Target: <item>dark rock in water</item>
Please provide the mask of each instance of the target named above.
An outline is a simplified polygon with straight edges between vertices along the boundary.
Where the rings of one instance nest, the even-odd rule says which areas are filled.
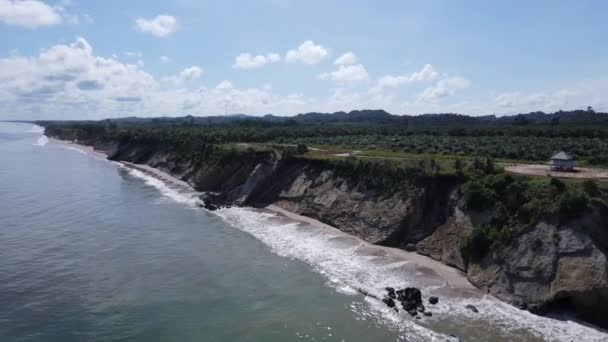
[[[432,313],[427,313],[424,305],[422,301],[422,296],[421,291],[417,288],[413,287],[397,290],[391,287],[386,287],[385,290],[389,293],[381,300],[390,307],[395,309],[398,312],[395,301],[395,297],[401,305],[404,311],[408,312],[412,317],[421,318],[418,316],[420,312],[426,316],[432,316]],[[438,298],[432,296],[434,304],[438,302]]]
[[[208,192],[200,195],[199,198],[202,203],[202,207],[209,210],[214,211],[220,208],[220,204],[224,202],[224,198],[223,194],[219,194],[209,193]]]
[[[395,301],[391,298],[387,296],[385,296],[382,301],[389,307],[393,308],[394,306],[395,308]]]
[[[397,298],[401,303],[404,309],[409,312],[412,311],[418,311],[417,308],[423,306],[421,297],[421,293],[419,289],[412,287],[396,291],[398,297]]]
[[[422,302],[421,295],[421,291],[417,288],[413,287],[409,287],[404,290],[404,297],[407,299],[411,300],[411,299],[415,300],[416,303],[420,303]]]
[[[462,342],[462,341],[458,336],[451,334],[450,336],[456,339],[455,341],[458,342]]]
[[[391,287],[387,287],[385,288],[388,293],[388,296],[393,299],[396,299],[397,297],[395,291],[395,289]]]
[[[433,305],[437,304],[439,300],[438,297],[431,296],[428,300],[430,304],[434,304]]]
[[[432,316],[432,312],[427,311],[426,310],[423,314],[428,317]]]
[[[410,243],[406,245],[405,250],[409,252],[414,252],[416,251],[416,247],[415,245]]]
[[[474,312],[474,313],[478,313],[479,312],[477,308],[475,306],[468,304],[470,305],[466,305],[466,308]]]
[[[532,313],[539,315],[543,315],[547,314],[547,307],[546,305],[532,304],[528,304],[527,307],[528,311],[529,311]]]

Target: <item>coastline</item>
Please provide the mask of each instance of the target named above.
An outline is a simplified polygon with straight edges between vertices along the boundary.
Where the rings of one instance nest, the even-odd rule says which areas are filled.
[[[410,316],[401,312],[395,313],[382,302],[386,286],[417,286],[425,296],[438,296],[441,304],[432,308],[433,319],[421,320],[421,326],[441,334],[467,336],[472,332],[483,335],[495,331],[487,325],[493,322],[505,329],[521,332],[527,341],[558,340],[581,340],[581,336],[586,336],[583,340],[602,341],[606,332],[597,326],[568,315],[545,316],[523,311],[510,303],[474,286],[459,269],[453,268],[427,256],[394,248],[372,244],[315,219],[294,213],[271,204],[262,208],[248,207],[237,207],[218,210],[217,216],[238,230],[246,232],[271,249],[275,247],[259,231],[265,231],[267,236],[281,236],[282,229],[287,227],[315,231],[320,231],[324,239],[353,243],[349,247],[348,257],[353,256],[358,259],[348,259],[361,267],[353,269],[337,267],[329,261],[330,266],[342,273],[347,272],[349,277],[357,277],[360,271],[369,276],[366,283],[356,282],[335,287],[337,291],[362,299],[369,304],[369,308],[385,321],[395,325],[409,324]],[[147,165],[106,159],[109,154],[89,146],[53,138],[47,138],[52,142],[117,165],[137,171],[130,173],[158,189],[165,195],[162,189],[166,186],[176,190],[176,186],[185,187],[178,192],[201,193],[192,186],[168,173]],[[258,228],[252,230],[240,228],[242,224],[257,221],[232,221],[232,219],[250,211],[253,217],[265,216],[282,224],[247,225]],[[386,261],[398,265],[394,270],[398,272],[404,267],[399,281],[374,268],[378,265],[381,269]],[[293,238],[283,245],[297,250],[302,241],[298,238]],[[504,329],[496,341],[509,341],[511,332]],[[327,282],[333,287],[332,273],[320,272],[328,277]],[[197,211],[195,200],[187,204]],[[468,307],[479,308],[479,314]],[[295,258],[289,252],[286,258]],[[267,215],[255,215],[256,211]],[[273,253],[283,255],[281,250]],[[334,247],[322,244],[323,248]],[[422,285],[418,279],[424,279]],[[410,285],[410,278],[415,282]],[[164,183],[160,188],[157,184]]]
[[[482,296],[486,294],[469,282],[464,273],[457,269],[446,265],[432,258],[414,252],[410,252],[400,249],[372,244],[356,236],[344,232],[339,229],[312,218],[291,212],[272,204],[259,210],[273,213],[277,215],[291,220],[309,224],[319,228],[328,233],[333,235],[345,237],[358,241],[360,247],[371,250],[384,251],[389,256],[407,262],[413,263],[418,271],[436,276],[442,279],[449,288],[453,290],[457,290],[473,296]],[[175,177],[168,173],[145,164],[137,164],[121,161],[117,161],[122,165],[148,174],[162,181],[179,185],[193,191],[197,191],[191,185],[186,182]],[[69,146],[96,157],[107,159],[107,154],[92,147],[72,142],[49,137],[49,142]]]
[[[410,252],[400,249],[372,244],[357,237],[344,232],[335,227],[326,224],[315,219],[294,213],[273,205],[270,205],[263,209],[286,217],[292,220],[303,222],[316,226],[333,235],[347,237],[355,239],[359,242],[361,247],[385,251],[387,255],[405,261],[409,261],[416,265],[417,269],[424,272],[432,272],[444,280],[451,289],[458,290],[463,290],[474,294],[483,295],[481,291],[469,282],[462,272],[457,269],[446,265],[432,258],[414,252]]]

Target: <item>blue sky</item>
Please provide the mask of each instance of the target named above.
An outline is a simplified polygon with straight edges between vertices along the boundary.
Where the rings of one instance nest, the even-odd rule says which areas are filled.
[[[467,114],[509,114],[538,110],[550,111],[592,106],[598,110],[608,110],[608,47],[606,43],[608,3],[604,1],[448,1],[316,1],[263,0],[259,1],[206,1],[184,0],[170,1],[0,0],[0,119],[87,119],[134,115],[143,116],[217,115],[223,113],[227,103],[232,113],[293,115],[302,112],[382,108],[397,114],[416,114],[432,112],[457,112]]]

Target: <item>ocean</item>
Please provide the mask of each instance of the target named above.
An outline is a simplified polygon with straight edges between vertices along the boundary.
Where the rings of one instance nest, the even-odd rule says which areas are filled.
[[[0,341],[405,341],[561,341],[606,341],[608,335],[564,316],[560,319],[542,318],[517,309],[488,296],[472,296],[448,289],[440,278],[378,249],[363,248],[356,239],[330,233],[313,224],[295,221],[272,212],[245,208],[228,208],[210,212],[198,207],[198,193],[186,187],[165,181],[66,144],[55,143],[44,137],[40,126],[0,122]],[[363,296],[358,288],[382,297],[384,286],[406,287],[419,286],[425,296],[439,294],[440,302],[435,306],[427,304],[434,316],[415,320],[404,312],[394,312],[377,299]],[[474,304],[479,310],[479,314],[466,309],[466,304]]]

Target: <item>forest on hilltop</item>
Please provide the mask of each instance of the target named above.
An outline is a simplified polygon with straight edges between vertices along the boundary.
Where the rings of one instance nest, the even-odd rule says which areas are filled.
[[[313,113],[302,114],[292,117],[281,117],[269,115],[262,117],[252,117],[244,115],[222,117],[126,118],[95,121],[43,121],[37,122],[52,131],[62,130],[62,135],[72,136],[76,140],[80,135],[101,134],[121,140],[142,139],[152,144],[181,146],[203,144],[259,143],[330,146],[347,147],[353,149],[378,149],[389,154],[400,153],[446,155],[457,157],[481,157],[511,160],[546,161],[557,150],[565,150],[588,165],[608,165],[608,113],[595,112],[591,107],[585,110],[563,111],[548,114],[539,112],[501,117],[489,116],[475,117],[456,114],[428,114],[417,116],[403,116],[393,115],[381,110],[354,111],[349,113],[339,112],[331,114]]]

